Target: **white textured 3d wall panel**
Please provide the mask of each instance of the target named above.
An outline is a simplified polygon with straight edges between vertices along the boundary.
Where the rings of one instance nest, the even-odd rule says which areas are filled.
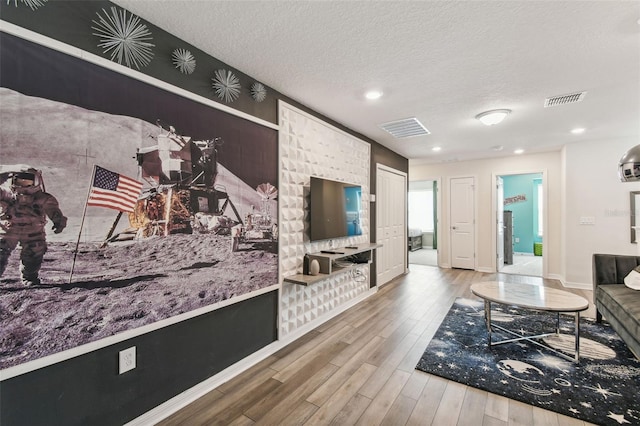
[[[302,273],[304,254],[332,248],[330,241],[310,242],[308,230],[309,218],[309,188],[311,176],[356,184],[362,186],[362,236],[332,240],[332,244],[337,247],[369,242],[370,225],[369,202],[370,145],[288,104],[279,102],[279,153],[281,164],[278,200],[280,208],[279,241],[281,270],[283,277]],[[337,307],[351,301],[369,291],[369,264],[357,268],[358,273],[345,273],[336,275],[307,287],[283,282],[280,305],[280,338],[285,337],[306,325],[328,314]]]

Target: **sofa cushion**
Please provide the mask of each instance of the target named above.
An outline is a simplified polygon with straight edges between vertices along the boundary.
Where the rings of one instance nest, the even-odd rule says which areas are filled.
[[[616,284],[618,285],[604,285],[597,288],[596,300],[599,300],[624,327],[633,336],[640,336],[640,292],[627,287],[624,285]]]

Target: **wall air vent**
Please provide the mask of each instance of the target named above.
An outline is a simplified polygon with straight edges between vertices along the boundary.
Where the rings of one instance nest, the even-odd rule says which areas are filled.
[[[399,120],[378,125],[379,127],[386,131],[396,138],[399,139],[431,134],[427,128],[414,117],[410,118]]]
[[[549,107],[566,104],[579,102],[583,100],[587,92],[579,92],[575,93],[557,96],[546,98],[544,104],[544,108]]]

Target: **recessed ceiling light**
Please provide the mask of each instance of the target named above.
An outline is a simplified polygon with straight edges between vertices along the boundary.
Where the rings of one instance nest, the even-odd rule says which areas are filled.
[[[436,152],[441,151],[442,148],[438,146],[436,146],[432,148],[432,151]]]
[[[500,123],[507,115],[511,113],[511,110],[507,109],[497,109],[483,112],[479,114],[474,117],[487,126],[489,126]]]
[[[524,149],[517,149],[515,150],[514,151],[515,154],[520,154],[524,153]]]
[[[571,130],[572,135],[573,134],[579,134],[584,133],[585,129],[586,128],[575,128]]]
[[[365,93],[365,97],[370,100],[375,100],[380,98],[383,94],[383,92],[376,90],[372,90]]]

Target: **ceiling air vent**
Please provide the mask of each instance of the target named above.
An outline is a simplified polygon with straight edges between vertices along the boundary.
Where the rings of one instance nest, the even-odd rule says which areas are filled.
[[[564,95],[556,96],[545,99],[544,108],[549,107],[566,104],[579,102],[583,100],[587,92],[578,92],[576,93],[568,94]]]
[[[427,128],[414,117],[409,118],[381,124],[378,126],[389,133],[397,139],[426,135],[431,134]]]

